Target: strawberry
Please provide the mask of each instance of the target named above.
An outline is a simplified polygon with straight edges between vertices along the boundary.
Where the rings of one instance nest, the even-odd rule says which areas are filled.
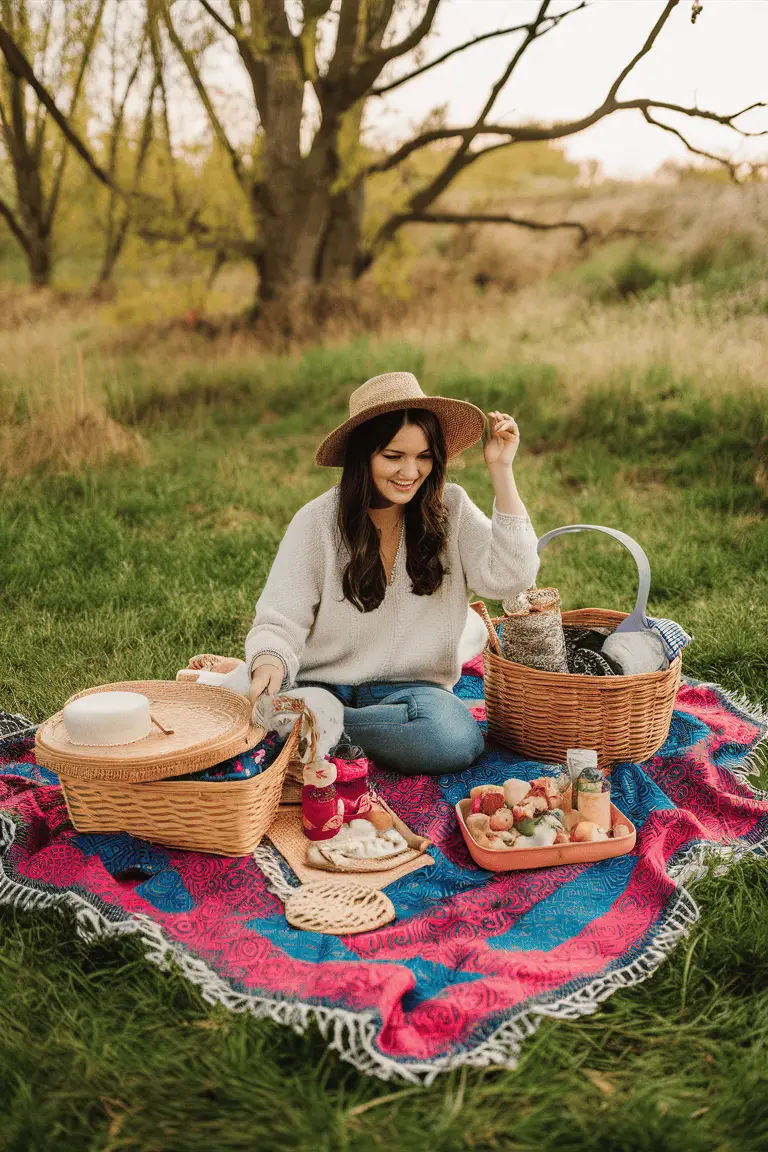
[[[486,792],[481,797],[480,811],[490,817],[502,807],[504,807],[504,798],[503,794],[496,792]]]

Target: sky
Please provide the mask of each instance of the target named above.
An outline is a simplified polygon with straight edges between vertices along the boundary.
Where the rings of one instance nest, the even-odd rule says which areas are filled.
[[[768,0],[706,0],[694,26],[690,24],[691,0],[682,0],[651,50],[621,87],[620,98],[648,96],[729,114],[758,100],[768,101]],[[600,0],[574,15],[530,48],[498,99],[493,118],[498,122],[574,118],[598,106],[619,71],[637,52],[664,6],[661,0]],[[408,138],[414,126],[436,105],[448,103],[448,125],[471,123],[520,38],[517,34],[495,39],[467,50],[375,103],[383,105],[369,113],[369,123],[375,133],[397,141]],[[665,159],[691,160],[683,144],[666,132],[646,124],[638,111],[615,113],[564,144],[572,160],[598,159],[606,176],[640,177],[652,174]],[[525,21],[539,5],[528,0],[444,0],[425,60],[434,58],[449,48],[484,32]],[[768,158],[768,136],[745,141],[724,127],[661,112],[656,117],[679,127],[695,146],[744,160]],[[738,122],[748,130],[768,129],[768,109],[757,109]],[[391,76],[403,74],[407,69],[400,63],[392,66]],[[555,2],[556,11],[573,5]]]

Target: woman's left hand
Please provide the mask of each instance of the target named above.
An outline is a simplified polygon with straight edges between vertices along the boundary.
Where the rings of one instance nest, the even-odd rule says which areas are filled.
[[[515,420],[508,414],[495,411],[488,414],[489,426],[489,434],[484,446],[484,455],[487,466],[504,465],[511,465],[515,457],[520,441],[519,429]]]

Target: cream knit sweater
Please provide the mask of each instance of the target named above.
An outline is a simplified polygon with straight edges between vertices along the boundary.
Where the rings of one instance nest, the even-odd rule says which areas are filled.
[[[363,613],[343,597],[342,576],[349,554],[339,541],[337,522],[339,488],[335,486],[300,509],[289,524],[256,607],[256,614],[245,643],[246,664],[249,668],[257,655],[270,652],[280,657],[286,670],[281,690],[287,690],[298,681],[316,680],[334,684],[358,684],[367,682],[427,680],[452,688],[461,676],[461,663],[482,651],[487,634],[480,618],[468,607],[468,591],[493,599],[511,597],[534,584],[538,569],[537,538],[528,516],[501,514],[494,503],[491,520],[472,501],[460,485],[448,483],[443,492],[450,522],[444,560],[450,572],[433,595],[415,596],[406,569],[405,539],[401,540],[395,576],[381,604],[371,612]]]

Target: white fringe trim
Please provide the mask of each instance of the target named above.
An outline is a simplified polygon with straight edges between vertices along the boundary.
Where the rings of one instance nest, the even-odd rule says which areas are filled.
[[[714,689],[726,698],[744,717],[765,728],[765,732],[738,766],[729,766],[728,771],[737,779],[747,787],[754,798],[761,801],[768,799],[768,790],[761,790],[750,783],[748,777],[766,766],[761,763],[763,747],[768,744],[768,709],[762,705],[749,700],[745,695],[731,692],[720,685],[710,682],[697,682],[695,686]]]
[[[515,1019],[502,1024],[493,1035],[472,1050],[426,1062],[401,1063],[380,1052],[375,1043],[381,1025],[375,1012],[355,1013],[340,1009],[237,992],[203,961],[188,954],[180,945],[165,939],[159,926],[143,913],[124,921],[112,921],[72,891],[55,894],[28,888],[7,877],[1,860],[15,839],[16,827],[11,818],[0,812],[0,904],[11,904],[23,909],[39,909],[64,902],[74,909],[78,934],[85,939],[140,935],[147,959],[166,971],[175,962],[185,978],[201,989],[202,998],[211,1005],[222,1004],[231,1011],[248,1012],[256,1018],[269,1018],[302,1034],[314,1022],[331,1050],[363,1073],[386,1081],[396,1078],[412,1084],[430,1085],[439,1074],[462,1066],[515,1068],[524,1042],[535,1033],[544,1018],[572,1020],[597,1012],[601,1003],[617,991],[648,979],[700,918],[700,910],[686,886],[705,874],[716,859],[715,874],[722,875],[748,855],[768,856],[768,834],[752,846],[741,841],[723,845],[698,844],[683,852],[668,873],[678,888],[666,910],[663,929],[638,959],[608,972],[566,996],[533,1005]],[[274,894],[283,899],[296,888],[286,878],[278,852],[265,842],[252,854]],[[735,697],[717,685],[706,685],[723,693],[746,717],[768,725],[768,714],[742,697]],[[744,765],[731,770],[760,800],[766,796],[748,783]],[[767,731],[756,747],[768,740]],[[754,758],[754,750],[744,763]]]

